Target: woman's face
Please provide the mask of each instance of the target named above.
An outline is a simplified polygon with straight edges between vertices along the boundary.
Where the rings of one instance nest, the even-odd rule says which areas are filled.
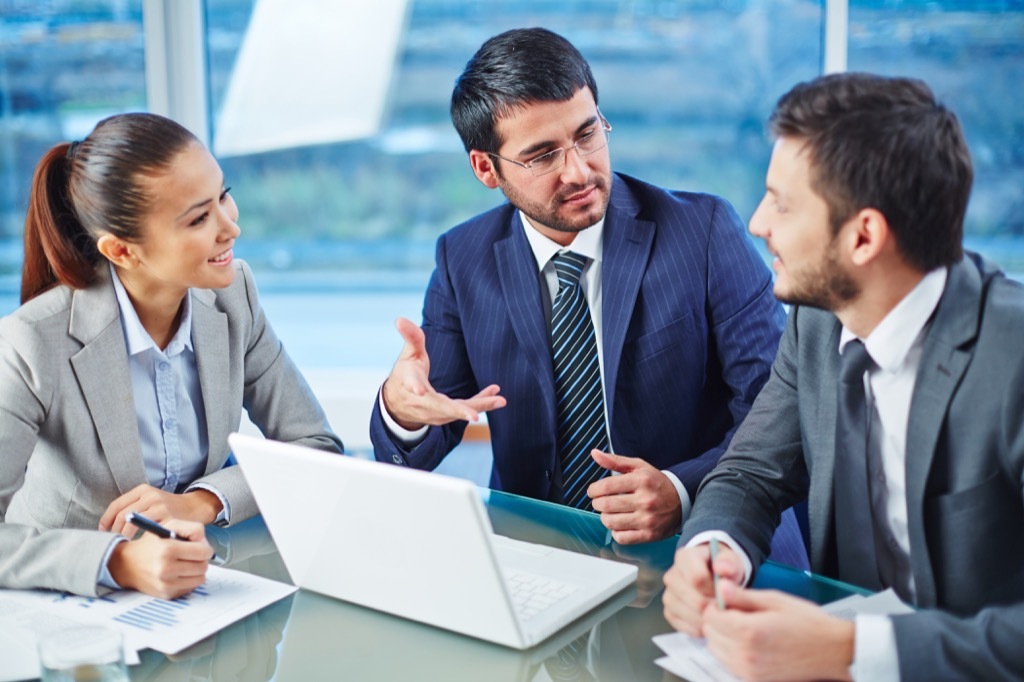
[[[151,200],[152,209],[142,222],[140,240],[132,245],[136,263],[126,277],[143,292],[155,293],[162,291],[185,293],[188,288],[225,288],[233,282],[235,270],[232,266],[234,242],[240,233],[237,206],[225,187],[223,173],[213,156],[201,144],[191,144],[176,156],[166,171],[156,176],[141,178],[141,188]]]

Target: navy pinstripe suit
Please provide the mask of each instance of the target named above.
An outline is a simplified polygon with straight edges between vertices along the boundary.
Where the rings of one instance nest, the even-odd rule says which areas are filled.
[[[693,496],[704,476],[717,462],[769,374],[786,315],[773,296],[770,273],[756,253],[736,212],[725,200],[709,195],[667,191],[616,173],[604,228],[602,273],[604,378],[612,440],[616,453],[645,459],[656,467],[673,471]],[[488,414],[494,454],[491,487],[535,498],[562,501],[561,475],[556,452],[556,413],[546,294],[542,293],[539,270],[515,208],[507,203],[450,230],[437,241],[436,267],[426,294],[422,320],[431,364],[430,380],[435,389],[452,397],[469,397],[493,382],[499,385],[508,405]],[[376,406],[370,426],[377,459],[424,469],[434,468],[462,438],[465,422],[430,428],[425,440],[409,451],[390,437]]]

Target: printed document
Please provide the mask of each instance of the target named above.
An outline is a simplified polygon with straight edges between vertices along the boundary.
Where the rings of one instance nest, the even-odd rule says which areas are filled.
[[[101,624],[120,630],[125,638],[126,663],[138,662],[137,650],[151,648],[166,654],[176,653],[254,612],[295,592],[296,587],[243,572],[210,565],[206,583],[189,594],[174,600],[162,600],[133,591],[117,591],[101,597],[81,597],[59,592],[39,590],[0,590],[0,660],[4,661],[0,682],[39,676],[39,665],[36,653],[36,638],[48,632],[77,624]]]

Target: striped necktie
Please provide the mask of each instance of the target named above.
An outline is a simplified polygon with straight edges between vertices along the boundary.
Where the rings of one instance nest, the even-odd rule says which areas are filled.
[[[552,307],[552,347],[558,423],[558,453],[562,469],[563,499],[566,504],[586,510],[593,510],[587,494],[587,487],[606,473],[589,455],[593,448],[607,450],[608,442],[600,368],[595,332],[588,305],[579,281],[587,259],[576,252],[563,252],[552,258],[560,285]]]

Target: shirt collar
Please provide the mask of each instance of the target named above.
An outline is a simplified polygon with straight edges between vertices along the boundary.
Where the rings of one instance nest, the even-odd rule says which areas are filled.
[[[874,362],[884,371],[895,371],[901,366],[916,341],[923,332],[943,293],[948,274],[947,268],[939,268],[930,272],[889,312],[864,341],[865,347]],[[847,343],[858,337],[844,326],[840,336],[839,350],[841,354]]]
[[[114,266],[110,264],[111,277],[120,311],[120,317],[129,355],[133,356],[150,349],[160,350],[143,326]],[[172,358],[186,349],[192,351],[191,328],[191,293],[189,290],[184,299],[184,305],[178,330],[163,353]]]
[[[570,250],[594,261],[601,261],[601,253],[604,217],[591,226],[579,231],[569,247],[565,247],[555,242],[539,232],[532,224],[526,215],[520,211],[519,213],[525,234],[538,264],[538,270],[543,270],[552,257],[561,251]]]

